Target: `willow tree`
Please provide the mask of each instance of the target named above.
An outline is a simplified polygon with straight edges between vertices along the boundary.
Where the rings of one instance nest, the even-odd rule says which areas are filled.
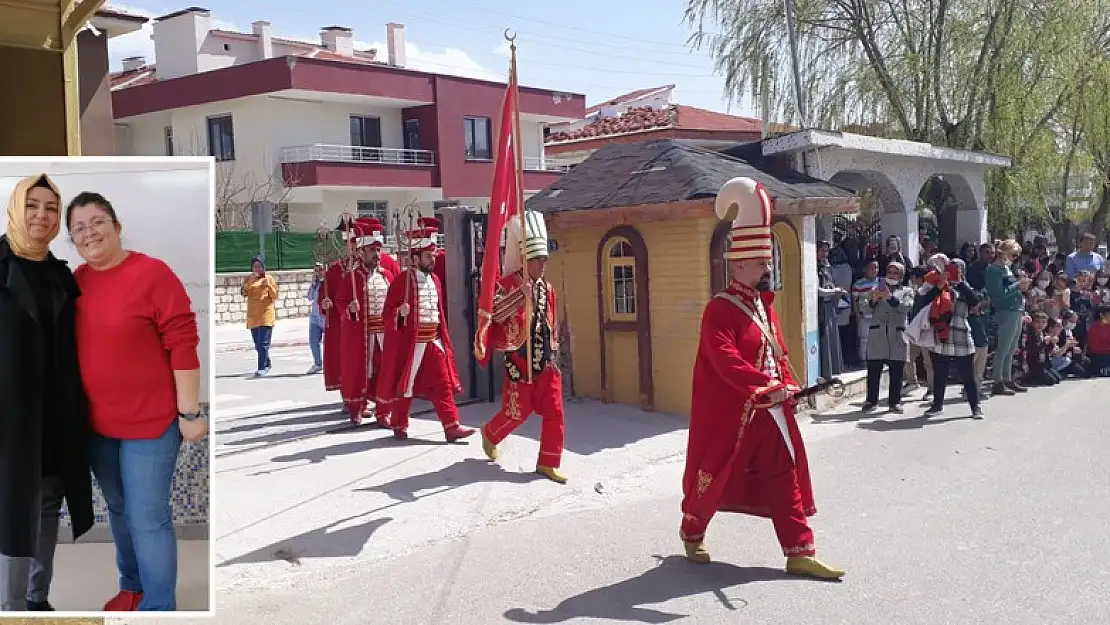
[[[1079,119],[1083,134],[1083,148],[1090,157],[1096,176],[1096,182],[1099,200],[1089,219],[1092,232],[1103,234],[1108,230],[1110,215],[1110,53],[1100,64],[1089,85],[1085,88],[1078,101]]]
[[[799,119],[792,91],[791,65],[783,0],[687,0],[685,19],[694,29],[690,44],[709,50],[731,96],[766,103],[761,115],[824,128],[866,128],[875,135],[929,142],[950,147],[1004,153],[1015,158],[1014,170],[991,178],[992,216],[1015,220],[1013,212],[1043,204],[1043,190],[1039,185],[1046,172],[1059,167],[1057,115],[1093,73],[1097,51],[1110,46],[1110,15],[1094,0],[795,0],[801,80],[807,120]]]

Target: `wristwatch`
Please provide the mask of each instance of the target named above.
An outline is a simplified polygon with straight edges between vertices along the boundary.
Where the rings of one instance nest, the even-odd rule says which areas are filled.
[[[203,418],[204,415],[198,411],[199,412],[178,413],[178,417],[186,421],[194,421],[198,419]]]

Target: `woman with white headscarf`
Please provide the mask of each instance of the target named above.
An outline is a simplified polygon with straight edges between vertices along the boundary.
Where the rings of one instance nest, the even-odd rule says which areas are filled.
[[[900,262],[890,261],[887,266],[884,278],[880,285],[860,300],[860,307],[869,317],[869,336],[866,344],[867,374],[867,393],[863,409],[866,413],[878,405],[881,377],[885,367],[889,372],[888,407],[891,412],[902,413],[901,399],[903,374],[909,359],[909,341],[905,334],[915,297],[911,288],[903,286],[905,268]]]
[[[80,293],[70,269],[48,249],[61,228],[60,192],[47,175],[41,174],[19,181],[8,202],[6,235],[0,237],[0,404],[4,405],[0,413],[0,611],[53,611],[48,599],[62,505],[65,501],[75,540],[94,525],[88,445],[87,403],[78,369],[75,326],[75,301]]]

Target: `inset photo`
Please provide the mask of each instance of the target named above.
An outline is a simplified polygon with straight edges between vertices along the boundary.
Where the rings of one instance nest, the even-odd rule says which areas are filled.
[[[212,302],[214,165],[212,158],[29,158],[0,158],[0,196],[8,198],[0,241],[0,473],[0,612],[56,612],[60,616],[94,616],[109,612],[188,612],[211,615],[209,390],[210,386],[209,310]]]

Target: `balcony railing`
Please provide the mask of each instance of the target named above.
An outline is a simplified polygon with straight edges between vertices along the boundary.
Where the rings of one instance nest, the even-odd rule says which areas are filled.
[[[435,166],[435,155],[432,151],[394,148],[322,144],[310,144],[312,145],[285,147],[280,150],[280,162],[285,163],[320,162],[364,163],[371,164],[425,166]]]
[[[526,171],[568,172],[572,167],[571,164],[559,161],[558,160],[544,157],[523,157],[523,166]]]

